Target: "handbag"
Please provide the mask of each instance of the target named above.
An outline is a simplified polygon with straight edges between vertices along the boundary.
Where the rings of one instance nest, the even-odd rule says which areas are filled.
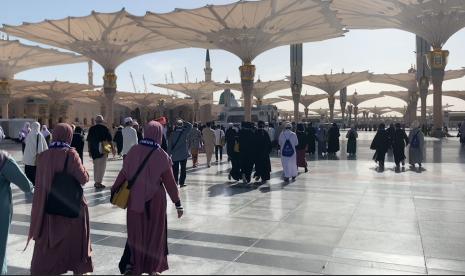
[[[52,183],[50,191],[48,194],[45,206],[45,212],[50,215],[55,215],[70,218],[75,218],[79,217],[81,210],[81,205],[83,194],[83,190],[80,184],[71,174],[66,171],[69,157],[68,151],[66,151],[66,155],[67,155],[63,171],[55,173]]]
[[[102,154],[110,154],[112,151],[112,146],[109,142],[105,141],[104,141],[100,143],[99,148],[99,152]]]
[[[143,161],[141,165],[139,167],[136,173],[131,180],[129,180],[125,181],[118,191],[113,195],[112,195],[110,200],[112,204],[123,209],[127,208],[130,195],[130,190],[134,184],[142,170],[145,166],[148,160],[152,154],[156,149],[154,149],[150,151],[150,152]]]

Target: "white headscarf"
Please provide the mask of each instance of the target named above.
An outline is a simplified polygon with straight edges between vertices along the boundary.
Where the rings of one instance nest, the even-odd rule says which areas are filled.
[[[48,149],[46,141],[42,134],[39,132],[40,126],[39,122],[34,122],[31,126],[31,130],[27,136],[25,140],[26,147],[25,148],[23,159],[24,164],[30,166],[36,166],[36,159],[37,155],[44,151]]]
[[[41,134],[45,137],[47,137],[51,135],[51,134],[46,125],[42,125]]]

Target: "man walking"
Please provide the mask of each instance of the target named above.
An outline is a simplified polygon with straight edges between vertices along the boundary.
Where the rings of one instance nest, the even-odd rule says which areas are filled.
[[[108,155],[111,153],[116,154],[115,148],[112,143],[112,137],[108,128],[104,124],[105,122],[103,116],[98,115],[95,120],[96,124],[89,129],[88,138],[87,136],[89,154],[93,160],[94,172],[94,187],[98,189],[104,189],[105,187],[102,183],[106,168]]]
[[[186,166],[189,155],[188,149],[187,138],[189,134],[193,127],[193,125],[189,123],[182,120],[178,120],[175,129],[169,138],[168,145],[169,155],[171,156],[173,164],[173,172],[176,182],[182,187],[187,186],[185,185],[186,175]]]
[[[215,132],[212,128],[212,123],[208,122],[205,127],[202,131],[203,140],[204,144],[204,148],[206,153],[207,161],[207,165],[209,169],[211,166],[211,161],[215,147],[215,141],[216,137],[215,136]]]
[[[215,153],[216,163],[218,163],[219,159],[222,163],[223,149],[225,141],[225,134],[223,130],[222,131],[221,126],[218,125],[215,130]],[[220,158],[220,159],[218,158],[219,156]]]
[[[199,149],[201,148],[202,142],[202,135],[199,129],[198,130],[198,125],[196,122],[193,126],[193,128],[190,133],[188,139],[188,144],[192,158],[193,166],[195,169],[198,165],[198,159]]]
[[[133,127],[133,121],[131,117],[127,117],[129,118],[125,118],[124,123],[125,121],[125,126],[122,131],[123,141],[123,148],[121,153],[123,157],[123,158],[127,155],[129,151],[133,146],[138,144],[138,139],[137,132]]]
[[[281,159],[283,168],[284,176],[284,181],[289,183],[289,179],[295,180],[298,174],[297,161],[296,147],[298,144],[298,139],[296,134],[292,130],[292,123],[286,123],[285,128],[280,135],[279,139],[279,143],[281,150]]]

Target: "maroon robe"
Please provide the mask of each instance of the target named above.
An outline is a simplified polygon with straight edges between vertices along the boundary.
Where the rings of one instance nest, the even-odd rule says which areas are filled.
[[[51,188],[52,181],[55,173],[62,171],[64,166],[66,157],[69,156],[67,172],[74,176],[81,185],[85,185],[89,180],[89,176],[86,170],[81,163],[79,156],[75,149],[61,148],[52,148],[40,154],[37,160],[37,168],[36,185],[33,200],[29,238],[35,240],[34,249],[31,266],[31,274],[36,275],[56,275],[65,273],[71,271],[75,274],[81,274],[88,273],[93,271],[93,266],[91,258],[91,250],[89,220],[89,214],[86,200],[83,196],[81,204],[81,213],[79,217],[74,219],[53,215],[48,215],[45,211],[46,198]],[[59,124],[54,128],[53,135],[53,141],[65,142],[70,144],[72,139],[72,130],[70,126],[66,124]]]
[[[163,149],[159,148],[154,151],[131,189],[127,212],[127,222],[128,244],[131,256],[130,261],[132,268],[132,274],[137,275],[144,273],[151,274],[155,272],[159,273],[168,270],[168,264],[167,257],[168,253],[167,242],[167,224],[166,207],[167,203],[166,194],[167,191],[173,203],[180,203],[179,191],[177,187],[171,167],[172,163],[170,158]],[[141,164],[148,154],[152,151],[153,147],[142,145],[135,145],[128,153],[123,162],[123,167],[116,180],[112,188],[112,193],[116,192],[126,180],[132,179]],[[162,142],[163,126],[157,122],[153,121],[146,126],[144,134],[146,138],[153,140],[158,144]]]

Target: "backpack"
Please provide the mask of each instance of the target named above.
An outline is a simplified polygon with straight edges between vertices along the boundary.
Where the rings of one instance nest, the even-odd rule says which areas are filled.
[[[66,159],[63,170],[56,173],[53,178],[50,192],[48,194],[45,206],[45,213],[69,218],[75,218],[79,217],[81,210],[81,203],[83,195],[83,190],[81,185],[74,177],[74,176],[67,172],[67,167],[69,156],[68,151],[66,151]]]
[[[285,157],[291,157],[293,156],[295,152],[294,148],[291,143],[289,139],[287,137],[286,140],[283,146],[281,154]]]
[[[417,132],[414,136],[411,143],[411,147],[414,148],[419,148],[420,146],[420,140],[418,136],[419,132]]]

